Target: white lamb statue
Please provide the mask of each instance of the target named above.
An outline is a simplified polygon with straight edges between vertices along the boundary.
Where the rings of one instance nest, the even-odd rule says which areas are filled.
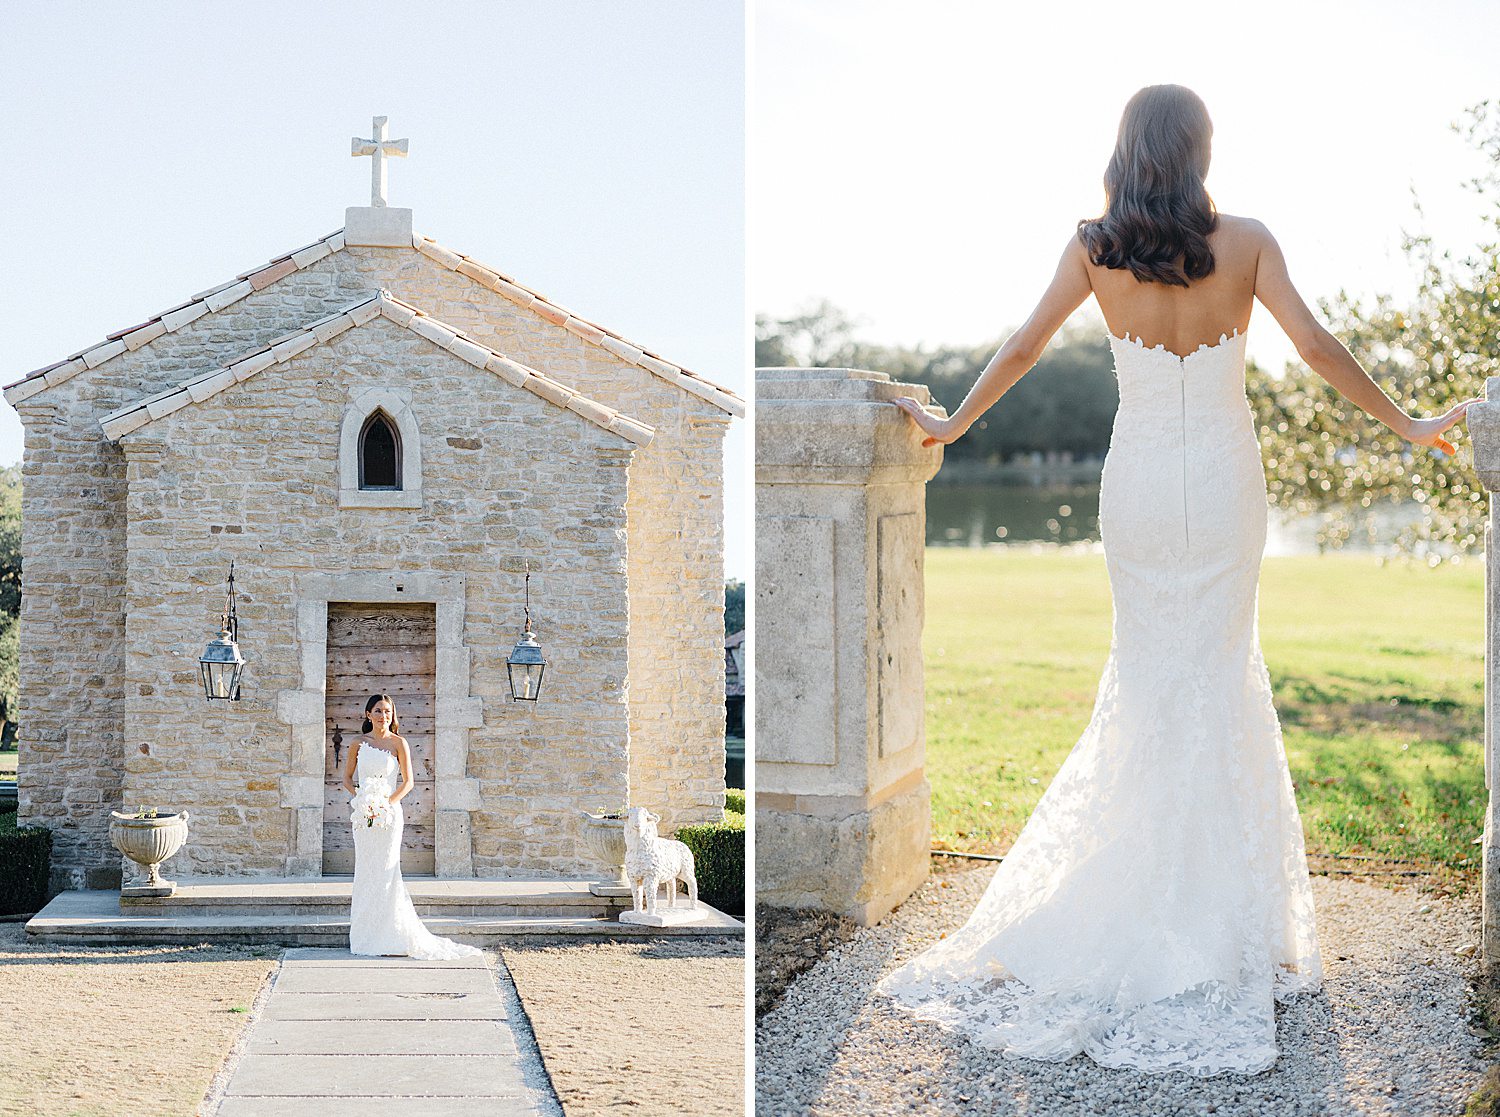
[[[658,816],[642,807],[633,807],[628,810],[625,828],[625,846],[624,869],[632,888],[633,909],[654,915],[656,911],[658,887],[665,882],[670,890],[669,907],[676,908],[677,880],[682,880],[687,888],[691,909],[697,908],[697,886],[692,852],[683,842],[657,837]]]

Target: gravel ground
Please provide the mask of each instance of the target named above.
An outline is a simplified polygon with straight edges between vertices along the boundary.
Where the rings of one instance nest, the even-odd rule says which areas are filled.
[[[1313,878],[1325,992],[1295,999],[1278,1009],[1279,1062],[1261,1075],[1199,1079],[1179,1074],[1140,1074],[1103,1069],[1082,1055],[1060,1065],[1010,1059],[872,1000],[871,989],[882,974],[964,921],[995,869],[988,867],[933,878],[888,919],[839,947],[794,982],[780,1005],[762,1018],[756,1033],[756,1113],[762,1117],[908,1114],[1013,1114],[1037,1117],[1108,1114],[1112,1117],[1172,1117],[1213,1113],[1218,1117],[1341,1117],[1348,1114],[1459,1114],[1484,1070],[1480,1039],[1470,1027],[1471,984],[1478,962],[1459,953],[1479,942],[1478,892],[1444,900],[1351,879]]]
[[[0,1114],[106,1117],[132,1112],[188,1117],[196,1114],[212,1077],[249,1018],[248,1010],[281,952],[275,947],[93,947],[27,943],[22,923],[7,923],[0,928]]]
[[[743,941],[735,939],[661,939],[638,941],[504,946],[499,952],[515,983],[552,1082],[568,1117],[627,1111],[638,1117],[742,1117],[745,1113],[745,958]]]
[[[859,930],[858,925],[846,917],[811,909],[785,909],[757,906],[755,920],[755,1011],[757,1019],[775,1008],[794,979],[812,967],[834,947],[852,938]]]

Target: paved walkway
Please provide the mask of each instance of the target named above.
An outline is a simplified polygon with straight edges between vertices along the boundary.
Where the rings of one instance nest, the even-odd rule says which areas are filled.
[[[241,1055],[220,1095],[216,1117],[342,1117],[346,1114],[374,1117],[400,1113],[403,1117],[562,1114],[509,975],[490,955],[447,961],[358,957],[339,949],[303,947],[286,949],[269,996],[247,1034]]]

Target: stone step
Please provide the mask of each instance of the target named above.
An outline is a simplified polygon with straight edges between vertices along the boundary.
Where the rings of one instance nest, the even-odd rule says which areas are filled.
[[[179,878],[173,895],[165,897],[121,897],[121,912],[163,915],[212,915],[303,916],[348,912],[353,878],[346,875],[314,878],[279,878],[252,880],[226,880],[222,878]],[[610,918],[629,907],[629,896],[596,895],[588,881],[524,881],[446,880],[409,876],[404,878],[415,908],[421,916],[461,916],[475,918],[563,915]]]
[[[348,911],[329,907],[313,913],[218,913],[204,907],[201,914],[146,913],[134,908],[121,911],[119,891],[79,890],[60,893],[25,925],[29,940],[94,944],[194,944],[203,942],[348,948]],[[744,937],[743,922],[700,903],[698,922],[662,927],[640,926],[564,908],[551,914],[439,915],[424,917],[423,922],[434,934],[485,947],[519,936],[576,936],[610,938],[669,935]]]

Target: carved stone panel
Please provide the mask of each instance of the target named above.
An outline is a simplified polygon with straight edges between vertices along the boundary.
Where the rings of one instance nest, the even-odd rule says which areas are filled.
[[[923,537],[921,517],[914,513],[881,516],[877,522],[877,558],[875,655],[878,675],[877,696],[878,755],[883,758],[897,755],[922,741],[924,712],[923,664],[920,653],[923,610],[922,559]]]
[[[838,718],[834,519],[814,516],[761,516],[757,518],[756,636],[761,647],[777,651],[758,657],[756,668],[756,755],[762,761],[831,766],[837,759]]]

